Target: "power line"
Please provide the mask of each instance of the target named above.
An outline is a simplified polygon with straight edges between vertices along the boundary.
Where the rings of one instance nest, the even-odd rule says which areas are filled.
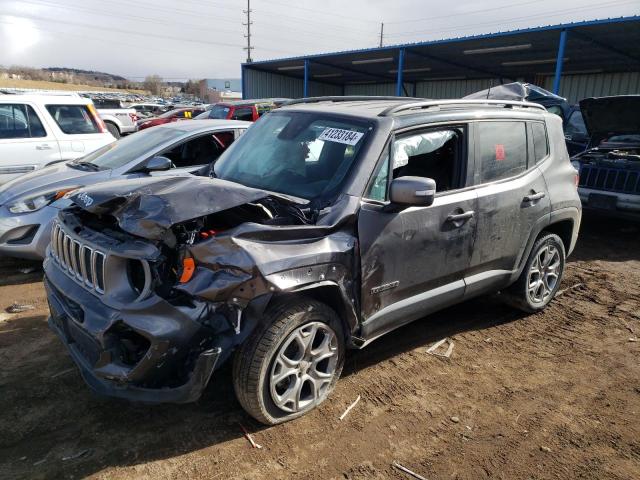
[[[386,36],[393,37],[399,37],[408,36],[416,34],[427,34],[440,33],[452,31],[457,31],[461,29],[478,26],[493,25],[497,23],[502,23],[511,21],[526,20],[533,18],[547,17],[554,14],[571,13],[575,11],[593,10],[597,9],[606,8],[612,6],[619,6],[629,4],[636,4],[638,0],[628,0],[621,2],[617,1],[605,3],[585,5],[580,7],[553,11],[537,14],[496,20],[485,22],[470,24],[454,26],[450,28],[437,30],[417,30],[408,32],[389,34]]]
[[[298,6],[299,5],[293,5],[288,3],[284,3],[272,0],[268,0],[268,5],[279,5],[287,7],[288,9],[292,8],[309,12],[316,14],[325,15],[331,16],[335,21],[336,17],[335,12],[330,12]],[[378,20],[377,20],[350,17],[349,20],[351,22],[356,21],[369,24],[373,23],[378,24]]]

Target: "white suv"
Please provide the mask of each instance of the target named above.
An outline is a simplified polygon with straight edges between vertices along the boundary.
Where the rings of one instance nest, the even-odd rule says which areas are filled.
[[[109,133],[96,111],[91,100],[74,94],[60,95],[4,95],[0,94],[0,185],[20,175],[59,161],[72,160],[86,155],[103,146],[115,141],[114,137]]]

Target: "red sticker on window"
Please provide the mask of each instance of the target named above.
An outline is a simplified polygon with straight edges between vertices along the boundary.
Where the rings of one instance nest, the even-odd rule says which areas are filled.
[[[506,156],[505,155],[505,149],[503,144],[496,144],[495,147],[495,155],[496,161],[504,161]]]

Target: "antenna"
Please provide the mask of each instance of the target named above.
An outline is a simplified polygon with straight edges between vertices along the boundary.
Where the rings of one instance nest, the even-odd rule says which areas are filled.
[[[383,43],[384,27],[384,22],[381,22],[380,35],[379,47],[383,47]]]
[[[487,90],[487,94],[486,98],[488,101],[490,94],[491,89],[493,86],[493,79],[492,77],[489,89]]]
[[[247,51],[247,56],[246,63],[251,63],[252,61],[251,54],[251,50],[255,49],[251,45],[251,28],[252,23],[250,15],[252,11],[250,7],[250,0],[247,0],[247,9],[242,11],[247,14],[247,23],[243,23],[242,25],[247,26],[247,34],[243,36],[247,39],[247,46],[242,49]]]

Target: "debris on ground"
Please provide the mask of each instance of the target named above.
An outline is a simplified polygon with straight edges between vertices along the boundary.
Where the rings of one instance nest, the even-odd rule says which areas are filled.
[[[454,347],[454,342],[446,336],[445,338],[437,342],[427,349],[428,354],[440,357],[446,358],[450,358],[452,352]],[[437,349],[445,343],[446,341],[448,344],[447,350],[443,353],[437,352]]]
[[[38,461],[33,463],[33,464],[31,465],[36,466],[40,465],[46,462],[46,457]]]
[[[11,314],[20,313],[27,311],[34,310],[35,306],[28,304],[22,304],[15,302],[13,304],[5,309],[6,312]]]
[[[0,312],[0,323],[2,323],[8,320],[13,317],[13,315],[2,312]]]
[[[73,460],[81,458],[85,458],[89,456],[93,453],[93,449],[86,449],[81,451],[74,454],[68,456],[62,457],[61,461],[66,461]]]
[[[55,374],[51,376],[52,379],[66,374],[74,371],[76,369],[74,368],[70,368],[65,370],[64,370]]]
[[[452,416],[451,418],[450,416],[450,420],[454,423],[459,423],[460,420],[459,417],[455,416]]]
[[[638,342],[638,338],[635,337],[631,337],[627,340],[630,342]]]
[[[398,463],[393,461],[392,466],[395,468],[419,480],[426,480],[426,478],[418,474]]]
[[[25,274],[30,274],[35,272],[39,269],[36,267],[25,267],[27,268],[23,268],[19,269],[20,273]]]
[[[261,444],[256,443],[251,435],[247,430],[241,423],[240,426],[245,436],[252,446],[252,447],[257,449],[261,449],[263,448]]]
[[[576,288],[578,288],[584,285],[583,283],[578,283],[572,286],[558,291],[555,296],[558,297],[567,292]]]
[[[546,453],[550,453],[551,451],[551,449],[549,447],[545,446],[540,446],[540,450]]]
[[[360,401],[361,397],[359,394],[355,401],[351,404],[339,418],[340,422],[341,421],[345,418],[352,408],[354,408],[359,401]]]

